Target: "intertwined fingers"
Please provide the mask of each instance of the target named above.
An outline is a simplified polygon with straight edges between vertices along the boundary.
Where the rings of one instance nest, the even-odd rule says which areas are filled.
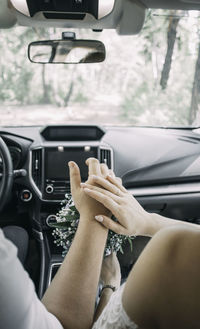
[[[101,163],[100,166],[101,170],[101,174],[105,179],[109,174],[109,168],[108,167],[105,163]]]
[[[100,177],[101,173],[101,169],[99,161],[95,158],[90,158],[86,160],[86,164],[88,167],[88,178],[92,175],[99,175]]]
[[[114,194],[114,195],[121,196],[122,196],[123,192],[121,191],[119,187],[113,184],[112,184],[106,179],[105,178],[93,175],[91,177],[92,183],[95,183],[93,184],[100,186],[98,187],[102,187],[105,191],[108,191]]]
[[[92,175],[91,178],[94,182],[95,183],[101,186],[107,190],[115,194],[120,196],[121,194],[121,192],[126,193],[128,192],[126,190],[123,186],[119,180],[115,177],[111,177],[110,175],[106,176],[106,179],[102,177],[94,175]]]
[[[85,189],[86,188],[92,191],[94,191],[102,194],[103,196],[108,197],[115,201],[115,202],[120,203],[121,199],[123,196],[122,192],[117,188],[115,187],[114,186],[113,191],[109,191],[106,189],[92,185],[88,183],[82,183],[81,186],[82,187]],[[117,193],[114,193],[115,192]]]
[[[83,185],[84,191],[85,193],[103,205],[104,205],[104,207],[111,211],[111,212],[114,216],[119,207],[119,204],[120,198],[111,193],[107,191],[103,190],[103,193],[101,193],[99,188],[92,186],[92,188],[84,187]]]
[[[113,171],[110,169],[108,167],[105,163],[100,164],[99,162],[100,161],[95,158],[90,158],[86,160],[86,164],[88,165],[88,174],[89,174],[88,178],[88,182],[90,183],[94,183],[99,185],[105,189],[118,196],[122,196],[121,192],[127,193],[126,189],[122,186],[122,183],[121,178],[116,177]]]

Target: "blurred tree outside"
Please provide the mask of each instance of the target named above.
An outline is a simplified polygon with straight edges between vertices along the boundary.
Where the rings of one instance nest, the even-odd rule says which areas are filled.
[[[163,25],[159,24],[156,17],[153,15],[148,16],[145,27],[139,37],[145,40],[145,45],[143,55],[144,59],[143,66],[143,74],[145,77],[141,83],[131,91],[127,95],[122,105],[122,116],[126,121],[128,116],[131,122],[129,123],[143,125],[176,126],[194,124],[194,117],[191,119],[191,98],[193,82],[198,83],[195,74],[195,64],[198,63],[198,56],[196,52],[196,47],[199,43],[199,39],[196,31],[199,21],[192,18],[187,20],[186,13],[182,13],[184,17],[178,16],[173,11],[173,15],[165,15],[163,18]],[[194,32],[191,38],[191,29]]]
[[[197,120],[200,116],[199,110],[200,78],[199,20],[193,14],[185,13],[181,16],[171,15],[164,11],[153,12],[149,10],[143,31],[137,36],[118,36],[114,30],[107,30],[100,33],[82,29],[77,31],[77,38],[84,39],[96,39],[101,40],[105,43],[107,54],[105,62],[94,64],[66,65],[49,64],[45,65],[30,63],[27,57],[27,46],[31,41],[50,39],[60,39],[62,30],[58,28],[51,28],[47,29],[41,28],[33,29],[26,27],[16,27],[10,30],[0,30],[1,41],[0,46],[0,110],[3,114],[4,107],[8,106],[10,112],[20,107],[22,112],[24,107],[24,113],[31,111],[31,106],[41,112],[41,119],[36,114],[32,114],[31,120],[43,120],[45,115],[42,111],[42,106],[47,106],[49,111],[52,109],[52,120],[58,119],[59,115],[55,115],[55,109],[59,108],[57,113],[61,114],[61,122],[67,121],[87,121],[101,123],[170,126],[176,126],[194,124],[198,124]]]
[[[167,34],[167,50],[165,60],[162,71],[161,76],[160,84],[163,90],[164,90],[167,88],[167,84],[169,79],[170,72],[173,59],[173,57],[174,49],[177,37],[177,30],[180,19],[180,16],[176,16],[176,11],[171,11],[170,13],[169,20],[169,24]]]
[[[194,122],[196,118],[197,114],[199,110],[200,102],[200,40],[199,38],[199,43],[197,60],[196,62],[194,78],[192,91],[191,104],[191,108],[189,114],[188,120],[190,125],[192,125]]]

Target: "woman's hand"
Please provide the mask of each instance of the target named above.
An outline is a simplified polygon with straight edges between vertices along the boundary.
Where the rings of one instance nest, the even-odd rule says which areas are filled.
[[[81,217],[84,216],[84,217],[93,218],[100,213],[108,216],[110,212],[103,205],[92,198],[85,194],[81,185],[81,179],[79,167],[76,163],[71,161],[69,164],[70,177],[71,191],[74,202],[76,207],[79,212]],[[98,160],[94,158],[90,158],[85,161],[88,166],[88,178],[87,183],[92,187],[93,181],[91,178],[92,175],[97,175],[102,178],[108,176],[109,172],[108,166],[104,164],[100,164]]]
[[[101,222],[105,227],[113,231],[118,234],[128,235],[131,236],[136,235],[147,235],[151,236],[151,232],[153,223],[150,214],[146,212],[132,195],[128,193],[126,189],[122,185],[118,178],[114,177],[114,175],[109,175],[105,178],[97,175],[93,175],[90,180],[94,184],[90,184],[87,182],[82,185],[86,194],[100,203],[106,208],[117,218],[118,222],[115,222],[104,214],[100,213],[95,217],[97,221]]]
[[[119,288],[121,280],[121,274],[119,262],[117,258],[116,253],[113,252],[103,260],[101,272],[100,279],[104,285],[111,285],[117,288]]]

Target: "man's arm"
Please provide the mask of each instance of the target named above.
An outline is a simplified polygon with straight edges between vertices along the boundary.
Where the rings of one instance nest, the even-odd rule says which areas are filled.
[[[98,214],[100,209],[105,213],[109,213],[99,203],[86,196],[82,188],[80,188],[80,176],[79,169],[75,163],[71,163],[70,171],[71,183],[71,188],[73,197],[80,214],[80,222],[72,245],[61,267],[44,296],[42,301],[48,310],[60,320],[65,329],[87,329],[91,328],[93,321],[95,301],[99,279],[104,250],[108,232],[107,230],[94,220],[94,216]],[[100,173],[100,163],[96,160],[92,158],[89,162],[89,175]]]
[[[95,223],[93,218],[82,218],[72,245],[69,252],[56,276],[47,291],[42,301],[48,310],[56,316],[61,322],[65,329],[87,329],[91,327],[93,319],[95,300],[100,273],[103,254],[107,237],[107,231],[103,228],[100,227],[98,223]]]

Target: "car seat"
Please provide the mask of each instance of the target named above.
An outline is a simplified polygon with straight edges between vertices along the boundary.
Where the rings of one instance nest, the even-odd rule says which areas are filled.
[[[18,251],[18,257],[22,264],[24,265],[28,252],[29,241],[29,237],[27,231],[24,229],[18,226],[7,226],[3,228],[3,230],[4,234],[7,239],[11,240],[13,244],[17,247]]]

